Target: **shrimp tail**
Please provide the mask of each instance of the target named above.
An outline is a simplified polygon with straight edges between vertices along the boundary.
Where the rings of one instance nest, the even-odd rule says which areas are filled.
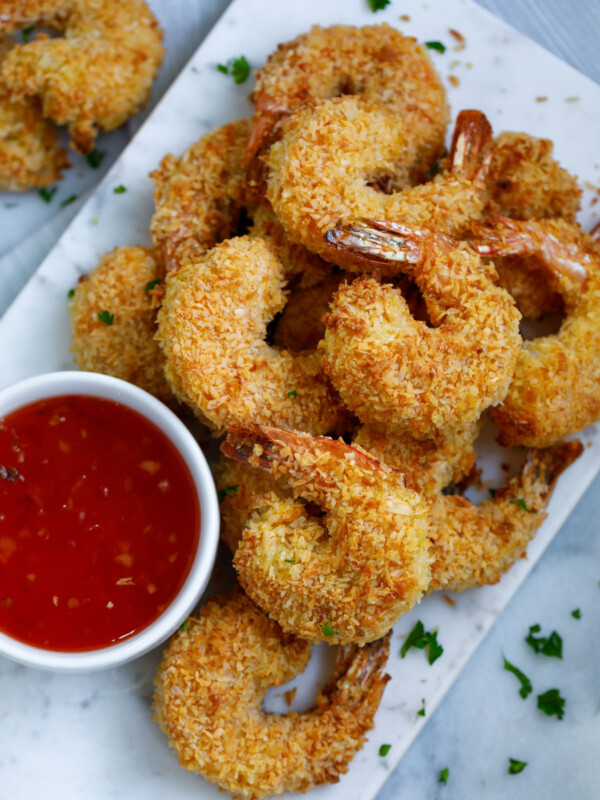
[[[493,136],[492,128],[487,118],[480,110],[463,110],[458,115],[454,131],[450,154],[451,170],[455,176],[475,182],[482,182],[486,179],[491,163]]]
[[[383,670],[389,656],[391,631],[384,636],[362,647],[355,644],[340,645],[338,652],[334,672],[330,680],[320,693],[317,702],[321,708],[328,705],[341,704],[347,709],[358,709],[366,703],[366,710],[378,706],[385,687],[390,678]]]

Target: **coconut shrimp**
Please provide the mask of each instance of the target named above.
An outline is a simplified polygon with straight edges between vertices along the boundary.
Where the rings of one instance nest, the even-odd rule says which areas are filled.
[[[259,426],[231,429],[222,449],[226,455],[272,471],[275,477],[285,477],[296,499],[275,500],[251,516],[233,558],[240,582],[250,597],[269,613],[286,631],[313,641],[368,643],[387,632],[399,616],[417,603],[429,585],[431,558],[427,542],[429,504],[417,493],[405,486],[402,475],[383,466],[366,453],[339,441]]]
[[[373,187],[374,176],[392,170],[398,162],[411,163],[414,154],[415,140],[408,125],[385,109],[366,106],[355,97],[343,97],[324,102],[315,109],[298,112],[289,123],[285,137],[271,148],[268,160],[271,170],[267,195],[290,240],[301,243],[324,258],[348,270],[365,271],[365,262],[356,263],[352,253],[338,246],[332,228],[338,224],[364,218],[400,221],[410,225],[422,225],[452,235],[464,234],[472,220],[480,217],[485,201],[485,180],[490,161],[491,129],[485,115],[476,111],[462,111],[457,120],[448,169],[427,183],[387,195]]]
[[[157,327],[152,288],[160,284],[163,273],[157,262],[154,250],[142,247],[123,247],[107,253],[91,273],[81,279],[76,288],[69,309],[73,342],[71,347],[76,365],[83,370],[99,372],[134,383],[165,402],[172,404],[176,401],[164,375],[165,358],[154,337]]]
[[[44,116],[68,127],[74,149],[84,153],[91,152],[98,129],[110,130],[120,126],[146,103],[155,76],[163,59],[162,35],[155,18],[142,0],[0,0],[0,32],[13,33],[23,27],[38,24],[63,34],[55,39],[40,34],[33,41],[13,47],[2,65],[1,75],[15,98],[30,96],[39,98]]]
[[[292,352],[267,345],[265,340],[267,324],[285,305],[285,269],[269,240],[249,237],[241,237],[222,242],[204,256],[190,252],[178,269],[168,275],[163,304],[159,313],[158,339],[167,358],[166,374],[178,396],[197,410],[201,416],[218,434],[231,425],[275,422],[283,427],[322,433],[332,430],[345,415],[342,405],[320,368],[317,351]]]
[[[257,74],[253,95],[255,110],[252,133],[246,157],[248,168],[248,187],[256,198],[264,194],[264,166],[262,160],[267,154],[271,145],[280,138],[290,114],[306,107],[313,107],[321,101],[340,95],[356,95],[361,102],[377,102],[385,105],[392,117],[403,119],[411,129],[416,148],[412,155],[414,172],[426,171],[442,153],[448,117],[448,107],[444,88],[425,48],[388,25],[384,24],[359,28],[339,25],[326,28],[315,26],[308,32],[287,43],[280,45]],[[391,168],[389,174],[394,175],[397,169]]]
[[[198,617],[189,617],[186,630],[175,634],[164,654],[155,680],[154,718],[166,735],[184,767],[239,798],[257,800],[290,791],[304,792],[321,784],[337,782],[358,750],[362,749],[389,676],[382,673],[390,650],[388,636],[363,648],[351,646],[340,647],[332,680],[319,692],[315,707],[303,713],[274,714],[265,712],[260,706],[268,689],[283,684],[304,670],[311,656],[307,642],[287,635],[238,589],[230,595],[213,597],[201,610]]]
[[[521,445],[533,447],[544,447],[582,429],[600,418],[600,251],[597,243],[576,226],[559,220],[549,220],[525,222],[500,217],[490,221],[489,227],[477,226],[475,245],[479,252],[490,257],[515,254],[536,255],[546,269],[547,279],[564,300],[566,316],[557,334],[533,339],[523,343],[508,393],[500,406],[492,411],[492,418],[500,429],[500,443],[508,446]]]
[[[361,225],[346,226],[335,231],[338,245],[375,262],[385,260],[413,277],[424,297],[431,325],[414,319],[400,290],[367,274],[338,289],[326,320],[322,365],[350,410],[364,422],[401,428],[418,438],[428,438],[439,430],[466,426],[478,419],[487,406],[501,402],[508,389],[521,344],[518,312],[510,295],[496,285],[493,265],[486,265],[469,245],[429,231],[398,224],[367,221]]]
[[[44,119],[35,100],[28,98],[15,98],[4,83],[0,79],[0,190],[24,191],[34,187],[46,186],[62,178],[62,170],[69,167],[69,162],[65,151],[59,145],[56,131],[51,123]],[[6,57],[16,44],[9,39],[0,37],[0,70]]]

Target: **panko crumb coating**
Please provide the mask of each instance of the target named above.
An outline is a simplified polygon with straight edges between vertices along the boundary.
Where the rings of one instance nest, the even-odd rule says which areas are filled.
[[[167,736],[182,765],[241,800],[254,800],[290,792],[305,792],[321,784],[336,783],[366,739],[389,676],[382,674],[389,651],[388,637],[364,648],[340,647],[333,677],[318,695],[315,707],[304,713],[273,714],[265,712],[260,705],[268,689],[287,682],[305,669],[311,654],[307,642],[283,634],[280,627],[238,590],[229,596],[213,597],[201,610],[198,616],[189,618],[186,630],[176,633],[164,653],[155,682],[154,719]]]
[[[0,78],[0,191],[25,191],[34,187],[44,187],[62,178],[62,170],[70,166],[65,150],[59,146],[57,134],[54,126],[43,117],[38,102],[34,99],[25,97],[15,98],[4,82]],[[15,45],[9,38],[0,38],[0,68],[6,57]]]
[[[111,130],[121,125],[147,103],[152,84],[163,58],[162,35],[157,21],[143,0],[0,0],[0,32],[13,33],[26,26],[38,23],[59,33],[57,39],[39,34],[33,41],[15,46],[7,56],[0,71],[0,76],[16,98],[35,96],[40,100],[43,115],[58,124],[67,125],[74,149],[82,153],[91,152],[98,130]]]
[[[147,290],[148,284],[162,279],[162,270],[156,260],[154,250],[142,247],[122,247],[107,253],[96,267],[78,283],[69,306],[71,329],[73,340],[71,348],[75,362],[80,369],[98,372],[120,378],[136,385],[169,404],[176,402],[164,374],[165,357],[154,337],[157,326],[152,294]],[[106,312],[115,316],[111,324],[101,321],[97,316]]]
[[[166,374],[178,397],[199,411],[217,433],[232,425],[277,423],[281,427],[319,433],[330,432],[345,415],[345,411],[319,365],[320,357],[316,351],[295,353],[266,344],[267,323],[285,306],[285,268],[277,256],[275,247],[267,240],[245,236],[225,241],[204,255],[187,250],[180,267],[167,276],[165,297],[159,315],[158,338],[168,361]]]

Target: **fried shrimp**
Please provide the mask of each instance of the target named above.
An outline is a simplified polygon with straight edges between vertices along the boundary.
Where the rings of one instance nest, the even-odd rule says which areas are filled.
[[[23,27],[38,23],[61,34],[57,39],[40,34],[34,41],[16,46],[8,53],[0,71],[2,79],[16,98],[31,96],[39,98],[44,116],[68,127],[74,149],[84,153],[91,151],[98,129],[110,130],[120,126],[146,103],[155,76],[163,59],[162,35],[155,18],[142,0],[0,0],[0,32],[13,33]]]
[[[220,432],[232,425],[275,422],[282,427],[320,433],[331,431],[346,412],[320,368],[317,351],[294,353],[268,345],[265,340],[267,324],[285,305],[285,269],[269,240],[249,237],[241,237],[223,242],[204,256],[189,252],[178,269],[168,275],[163,304],[159,313],[158,338],[168,361],[166,373],[177,395],[184,401],[193,406],[215,431]]]
[[[17,191],[24,191],[34,187],[46,186],[62,178],[62,170],[70,166],[66,153],[59,145],[56,131],[53,125],[43,118],[39,105],[31,98],[15,98],[4,83],[0,79],[0,190]],[[0,69],[7,55],[15,45],[11,40],[0,38]]]
[[[269,158],[270,172],[268,197],[289,238],[301,243],[327,260],[349,270],[365,271],[365,262],[357,264],[352,252],[336,247],[335,234],[330,231],[335,225],[365,217],[404,222],[410,225],[427,226],[440,232],[455,235],[464,233],[472,220],[480,217],[485,201],[485,180],[490,161],[491,129],[485,115],[476,111],[462,111],[457,121],[449,163],[450,168],[427,183],[390,194],[385,194],[373,187],[373,176],[396,170],[399,162],[410,166],[414,158],[415,139],[405,121],[383,108],[367,107],[357,97],[343,97],[324,102],[315,109],[298,112],[288,124],[285,136],[271,148]]]
[[[402,475],[383,466],[366,453],[339,441],[259,426],[231,429],[222,449],[226,455],[272,471],[275,477],[286,477],[296,500],[283,499],[269,503],[251,516],[233,560],[241,583],[249,596],[270,614],[286,631],[313,641],[368,643],[387,632],[399,616],[417,603],[429,585],[431,557],[427,543],[429,505],[419,494],[405,487]]]
[[[93,271],[79,281],[69,308],[73,341],[71,347],[76,365],[82,370],[100,372],[135,384],[171,405],[175,399],[164,375],[165,358],[154,336],[157,328],[156,310],[153,306],[151,288],[161,281],[162,274],[153,251],[142,247],[123,247],[107,253]]]
[[[516,560],[525,556],[527,546],[546,517],[545,510],[560,474],[582,454],[583,448],[579,441],[569,441],[545,450],[534,450],[529,452],[521,472],[504,487],[496,492],[495,497],[474,506],[465,498],[458,496],[440,496],[433,510],[434,523],[430,534],[433,557],[430,591],[441,589],[456,591],[497,583]]]
[[[243,800],[257,800],[290,791],[303,792],[323,783],[336,783],[366,739],[389,677],[382,673],[390,650],[387,637],[362,648],[350,645],[340,648],[332,678],[318,695],[315,707],[303,713],[274,714],[265,712],[260,706],[268,689],[285,683],[304,670],[311,655],[307,642],[283,634],[282,629],[238,590],[231,595],[214,597],[202,608],[198,617],[189,617],[187,629],[173,636],[157,672],[154,700],[155,718],[185,768],[202,775],[205,779]]]
[[[315,26],[308,32],[287,43],[280,45],[257,74],[253,95],[255,110],[252,133],[246,158],[249,169],[248,186],[257,197],[264,193],[264,168],[261,159],[280,137],[290,114],[306,107],[313,107],[321,101],[341,95],[357,95],[361,101],[383,103],[393,117],[404,120],[411,129],[416,143],[413,166],[417,172],[427,170],[438,158],[443,148],[448,116],[448,107],[443,85],[424,47],[386,24],[358,28],[338,25],[327,28]]]
[[[549,283],[563,297],[566,316],[557,334],[526,341],[521,349],[509,391],[501,405],[492,411],[492,418],[500,429],[500,443],[508,446],[521,445],[544,448],[600,419],[600,248],[595,241],[576,226],[559,220],[518,221],[498,216],[487,226],[476,226],[476,249],[485,256],[536,255],[545,268]]]
[[[486,408],[501,401],[507,391],[520,349],[519,314],[510,295],[496,285],[493,265],[485,265],[470,246],[430,231],[391,223],[367,221],[361,225],[346,226],[335,231],[338,245],[375,262],[386,260],[413,277],[425,300],[431,325],[414,319],[400,290],[366,275],[338,289],[326,320],[326,334],[321,346],[324,354],[322,365],[350,410],[364,422],[401,428],[420,438],[429,438],[438,430],[466,426],[478,419]]]

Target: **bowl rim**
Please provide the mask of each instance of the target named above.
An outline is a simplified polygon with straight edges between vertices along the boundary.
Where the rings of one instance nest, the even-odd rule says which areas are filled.
[[[219,540],[220,515],[216,489],[209,466],[199,444],[181,420],[167,406],[145,391],[134,385],[120,379],[94,372],[60,371],[30,377],[0,391],[0,418],[22,407],[46,398],[72,394],[98,397],[118,402],[139,413],[161,430],[171,441],[183,459],[192,477],[196,489],[200,510],[200,528],[198,546],[190,571],[178,594],[162,614],[147,627],[122,642],[91,650],[65,652],[40,648],[20,641],[0,631],[0,655],[32,667],[63,672],[84,672],[115,667],[141,656],[162,643],[179,627],[196,605],[210,578],[214,564]]]

